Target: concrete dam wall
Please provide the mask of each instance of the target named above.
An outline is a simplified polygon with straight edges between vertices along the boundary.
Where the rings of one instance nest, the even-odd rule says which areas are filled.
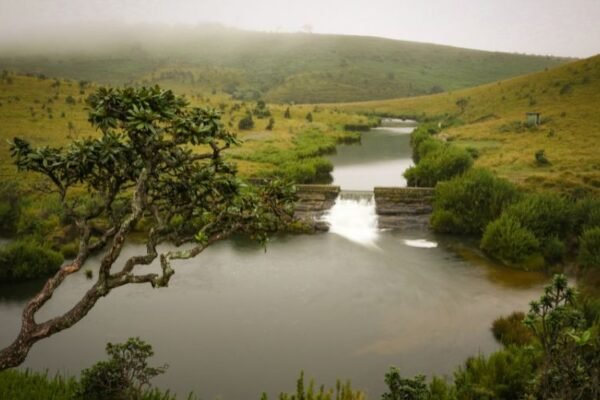
[[[339,186],[327,185],[297,185],[298,201],[296,207],[296,217],[306,221],[320,221],[323,215],[334,206],[336,200],[340,194],[346,198],[355,196],[364,198],[366,196],[372,197],[378,219],[378,227],[384,229],[427,229],[433,206],[434,188],[383,187],[375,187],[373,192],[342,191]],[[319,229],[325,228],[321,223]]]

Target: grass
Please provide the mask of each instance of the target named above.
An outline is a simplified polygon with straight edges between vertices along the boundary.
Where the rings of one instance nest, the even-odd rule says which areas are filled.
[[[356,134],[345,130],[344,125],[356,125],[375,124],[373,118],[305,105],[289,106],[291,118],[285,118],[284,114],[288,106],[278,105],[267,105],[275,121],[273,129],[266,130],[270,118],[254,118],[255,126],[250,130],[239,130],[236,125],[242,117],[256,108],[256,102],[234,100],[229,96],[221,93],[201,95],[189,88],[176,87],[175,91],[186,96],[192,106],[206,106],[222,109],[222,119],[227,129],[236,132],[243,144],[228,151],[230,159],[236,162],[243,177],[265,176],[291,161],[308,160],[334,150],[335,142],[356,139]],[[96,85],[87,85],[81,93],[78,81],[48,79],[8,73],[0,81],[0,177],[1,181],[22,180],[25,176],[18,174],[10,159],[8,141],[16,136],[28,139],[36,145],[63,146],[77,138],[100,135],[88,124],[85,98],[96,89]],[[313,116],[313,122],[306,121],[305,117],[310,111]],[[66,98],[75,98],[75,104],[68,104]]]
[[[422,119],[457,117],[462,123],[445,129],[440,136],[461,146],[475,148],[480,151],[475,165],[488,168],[526,188],[533,189],[544,189],[567,192],[578,191],[600,194],[600,157],[596,148],[600,140],[600,114],[597,109],[600,102],[600,55],[541,72],[464,90],[428,96],[381,101],[340,104],[325,106],[346,111],[385,115],[412,116]],[[541,112],[542,124],[535,127],[527,127],[525,113],[532,111]],[[535,153],[542,149],[550,164],[544,166],[537,163]],[[457,104],[462,99],[467,99],[467,104],[463,112]]]
[[[43,73],[50,76],[92,81],[115,85],[130,83],[160,84],[175,89],[180,87],[202,93],[225,92],[242,99],[264,99],[270,102],[301,103],[354,101],[411,96],[458,89],[541,70],[564,63],[566,59],[551,57],[480,51],[453,47],[361,36],[251,32],[217,27],[178,28],[138,27],[134,30],[113,25],[110,32],[103,32],[101,38],[83,30],[78,30],[76,39],[70,36],[50,35],[36,45],[31,38],[21,44],[16,37],[11,45],[0,49],[0,67],[17,71]],[[81,45],[64,45],[79,40]]]

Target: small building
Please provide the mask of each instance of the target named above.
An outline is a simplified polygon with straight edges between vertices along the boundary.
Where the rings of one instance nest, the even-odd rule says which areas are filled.
[[[541,114],[537,112],[527,112],[526,115],[526,121],[528,125],[535,126],[540,125],[541,121]]]

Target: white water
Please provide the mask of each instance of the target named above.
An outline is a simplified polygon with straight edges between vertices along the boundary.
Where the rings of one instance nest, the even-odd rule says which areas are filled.
[[[338,197],[334,205],[323,218],[330,226],[329,232],[339,235],[353,242],[370,247],[376,247],[376,241],[379,235],[378,230],[374,199],[371,193],[366,194],[349,192],[346,193],[342,192]]]
[[[419,239],[411,240],[407,239],[403,241],[407,246],[411,247],[424,248],[435,248],[439,245],[435,242],[430,241],[423,239]]]

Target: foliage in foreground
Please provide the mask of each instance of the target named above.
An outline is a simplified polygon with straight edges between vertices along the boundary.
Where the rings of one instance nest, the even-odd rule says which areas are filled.
[[[110,357],[108,361],[100,361],[90,368],[82,371],[76,398],[81,400],[128,399],[134,400],[143,399],[145,394],[150,390],[150,379],[165,372],[168,366],[150,367],[146,360],[154,354],[151,346],[138,338],[130,338],[124,343],[116,344],[108,343],[105,350]]]

